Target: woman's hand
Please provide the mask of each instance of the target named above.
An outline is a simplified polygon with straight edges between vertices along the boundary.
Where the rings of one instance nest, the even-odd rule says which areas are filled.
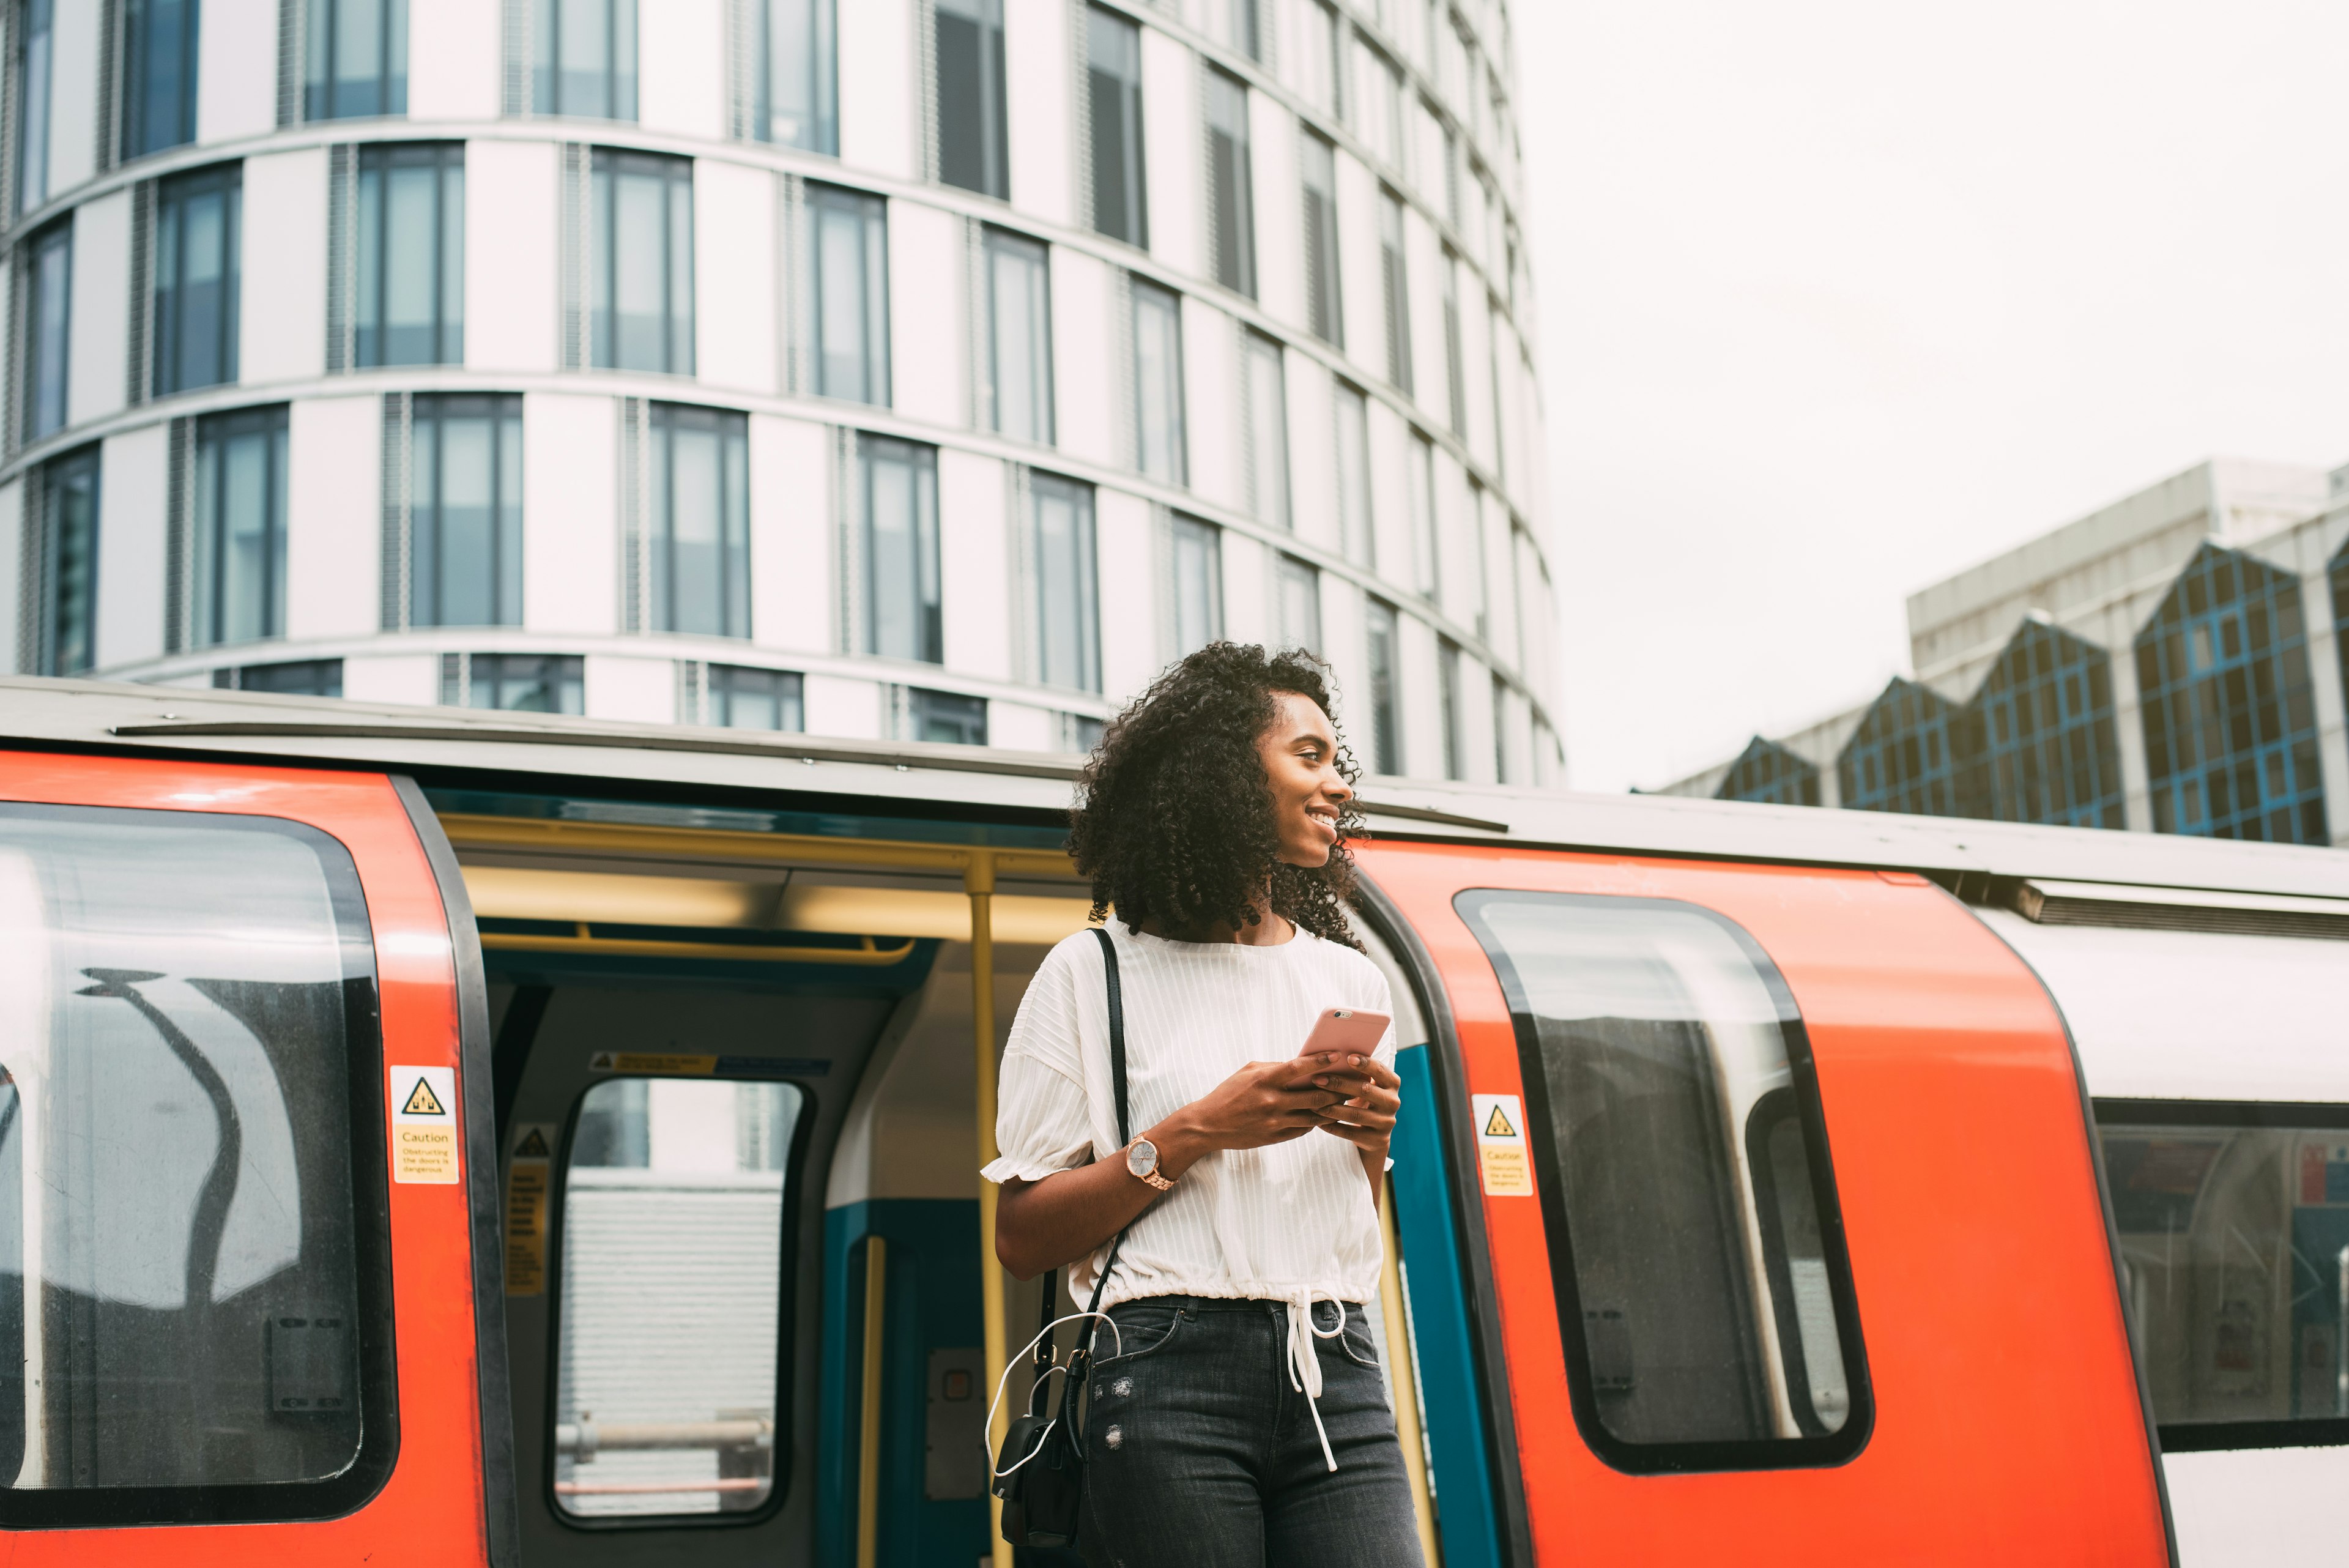
[[[1145,1135],[1160,1148],[1161,1174],[1173,1180],[1199,1158],[1218,1149],[1264,1147],[1290,1141],[1321,1127],[1349,1091],[1342,1071],[1334,1083],[1327,1070],[1328,1057],[1305,1057],[1285,1062],[1252,1063],[1237,1070],[1210,1093],[1174,1114]]]
[[[1400,1106],[1400,1077],[1371,1056],[1329,1054],[1319,1058],[1326,1069],[1313,1075],[1311,1083],[1342,1097],[1319,1113],[1323,1129],[1355,1144],[1361,1149],[1384,1160]]]

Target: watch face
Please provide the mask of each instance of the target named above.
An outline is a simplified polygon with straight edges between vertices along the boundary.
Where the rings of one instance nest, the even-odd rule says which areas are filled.
[[[1129,1147],[1127,1160],[1130,1172],[1139,1178],[1155,1172],[1160,1156],[1155,1147],[1149,1139],[1136,1139]]]

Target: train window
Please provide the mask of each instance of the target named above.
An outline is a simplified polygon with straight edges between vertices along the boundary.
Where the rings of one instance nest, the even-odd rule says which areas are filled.
[[[380,1088],[371,940],[355,867],[341,846],[314,829],[274,818],[5,804],[0,813],[0,1523],[27,1526],[315,1517],[347,1511],[378,1487],[390,1464],[393,1433]]]
[[[569,1144],[563,1206],[553,1480],[557,1509],[575,1522],[615,1522],[685,1514],[755,1514],[774,1500],[778,1414],[784,1408],[778,1349],[783,1336],[789,1154],[804,1101],[800,1089],[784,1084],[620,1077],[598,1084],[583,1097]]]
[[[2119,1241],[2123,1282],[2165,1450],[2349,1444],[2349,1106],[2099,1101],[2096,1109],[2104,1161]]]
[[[1840,1463],[1865,1442],[1870,1418],[1857,1320],[1806,1041],[1791,994],[1766,956],[1743,929],[1710,910],[1679,901],[1471,889],[1455,905],[1493,963],[1513,1013],[1576,1417],[1588,1443],[1610,1465],[1636,1472]]]

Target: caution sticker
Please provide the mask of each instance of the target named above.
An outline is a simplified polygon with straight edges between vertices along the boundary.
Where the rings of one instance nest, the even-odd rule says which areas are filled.
[[[505,1200],[505,1293],[513,1296],[540,1295],[544,1292],[548,1200],[552,1151],[556,1129],[549,1124],[523,1124],[519,1127],[508,1168]]]
[[[393,1176],[395,1182],[411,1184],[458,1184],[460,1178],[454,1068],[392,1065],[388,1070],[388,1083],[393,1112]]]
[[[1474,1095],[1472,1102],[1485,1194],[1493,1197],[1536,1196],[1536,1188],[1527,1149],[1523,1109],[1519,1096]]]
[[[691,1054],[601,1051],[591,1055],[589,1066],[592,1072],[654,1075],[714,1075],[719,1059],[714,1054]]]

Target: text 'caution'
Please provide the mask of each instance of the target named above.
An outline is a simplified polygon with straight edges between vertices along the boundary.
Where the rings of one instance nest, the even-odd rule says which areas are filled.
[[[454,1068],[395,1064],[388,1069],[388,1079],[392,1106],[392,1166],[394,1181],[404,1184],[455,1185],[460,1180]]]

